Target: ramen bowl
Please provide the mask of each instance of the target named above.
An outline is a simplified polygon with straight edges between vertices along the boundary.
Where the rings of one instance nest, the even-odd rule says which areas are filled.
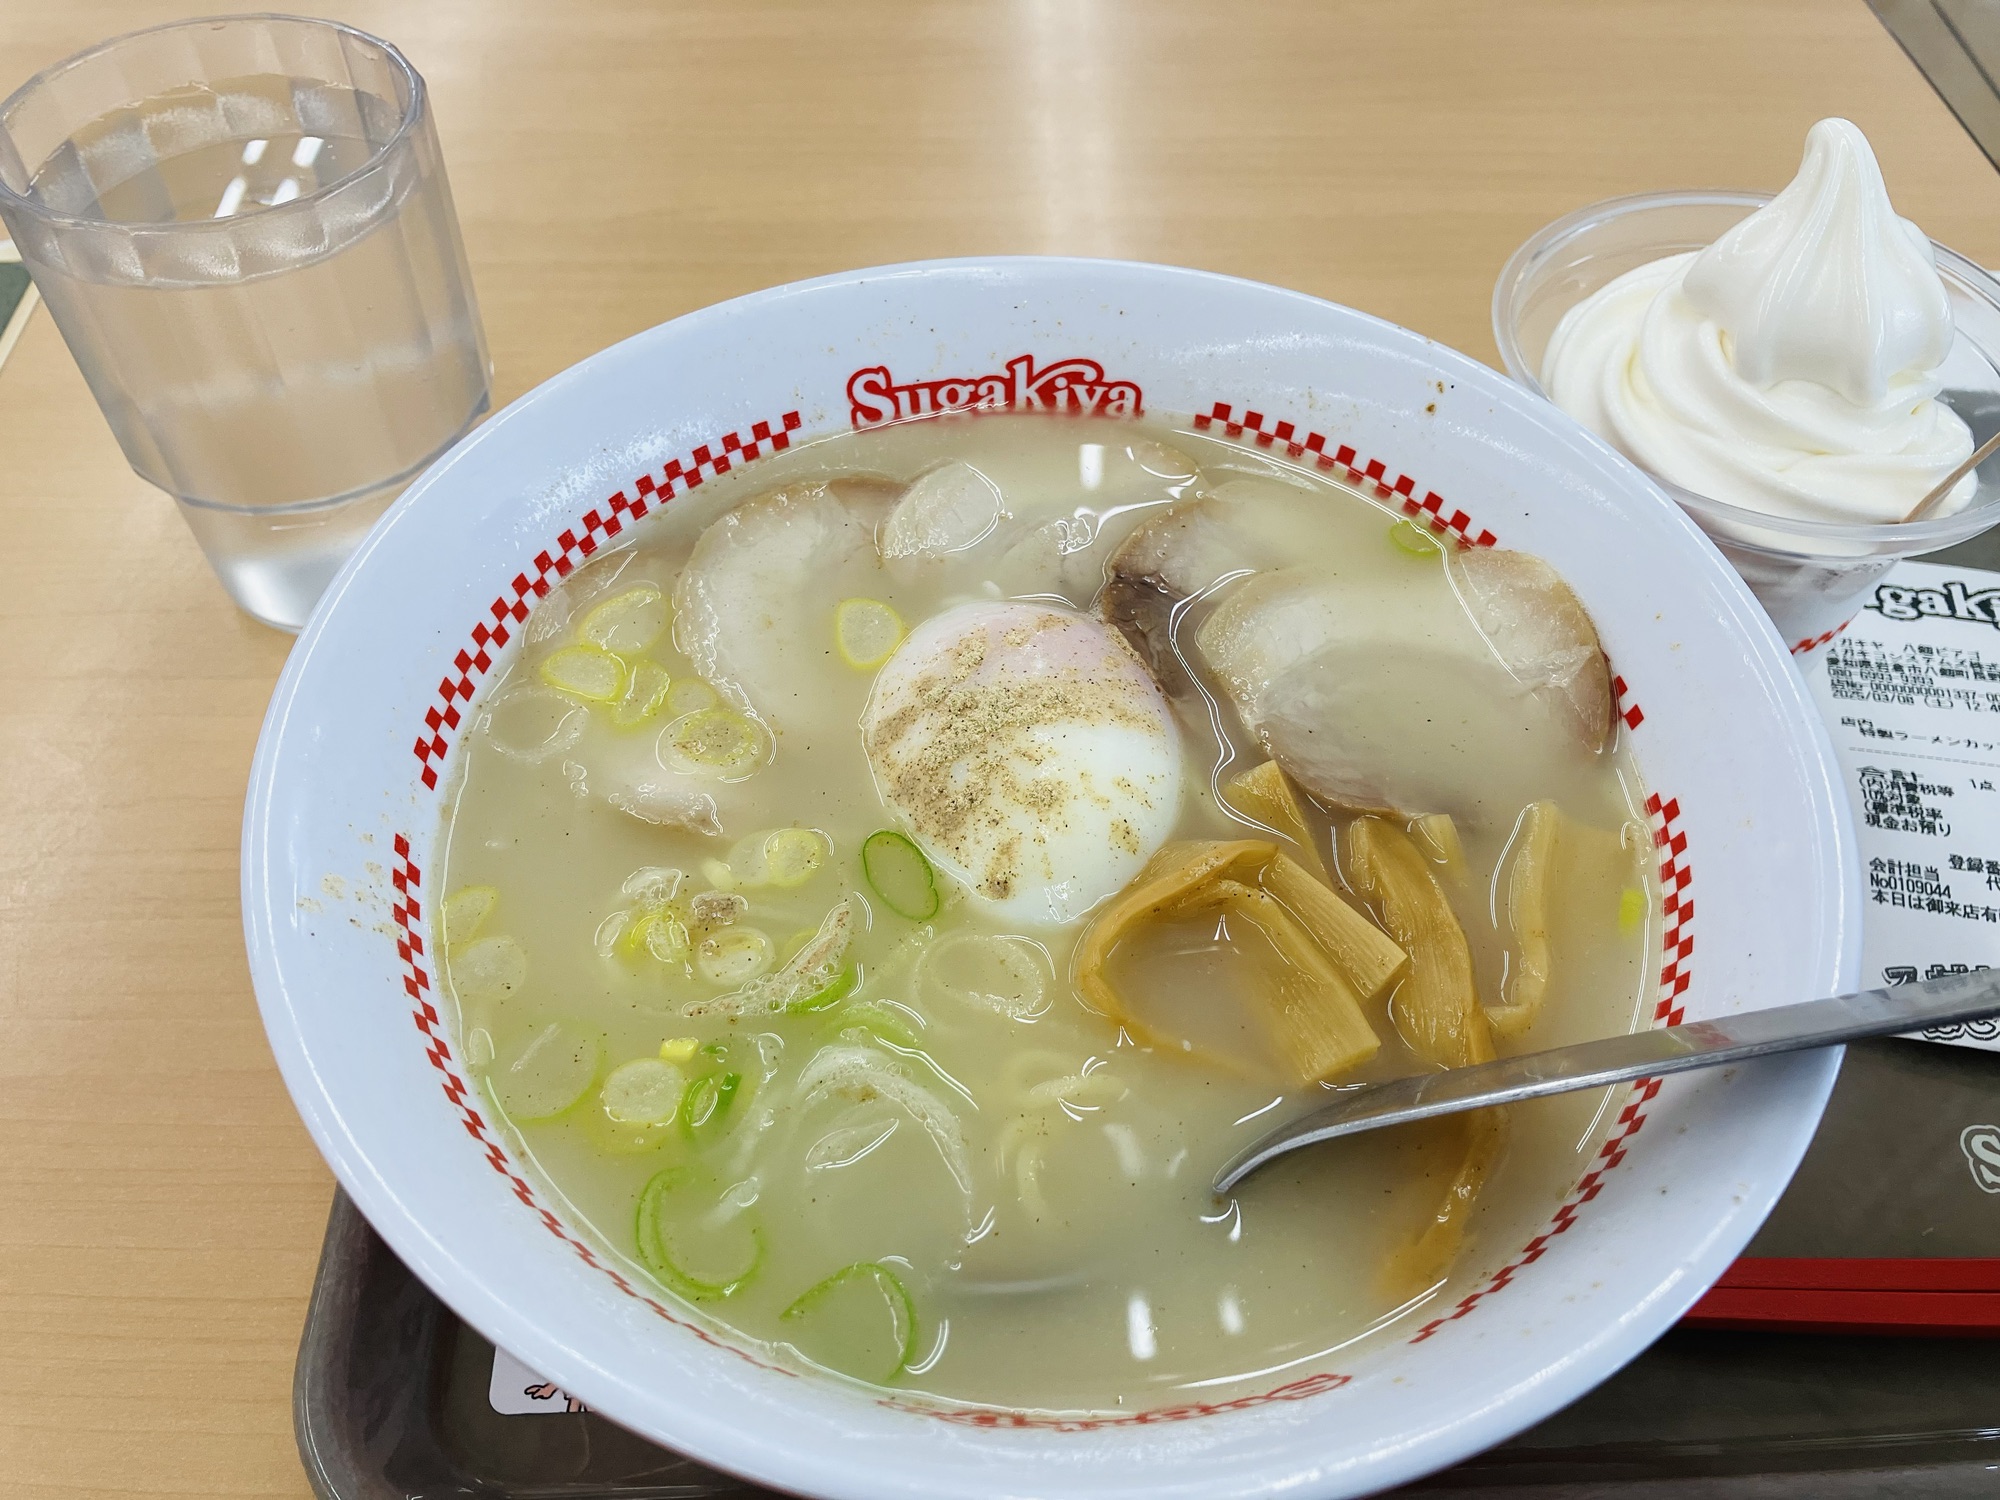
[[[522,1157],[467,1074],[456,1015],[434,971],[440,830],[462,731],[507,663],[538,597],[664,507],[704,507],[703,485],[823,433],[980,410],[1166,418],[1339,474],[1458,545],[1520,547],[1549,559],[1589,607],[1615,674],[1617,709],[1643,775],[1666,915],[1650,1012],[1657,1025],[1810,999],[1854,984],[1859,931],[1854,842],[1825,734],[1770,622],[1725,560],[1652,481],[1520,385],[1403,329],[1296,293],[1192,271],[1105,262],[1025,259],[934,263],[861,271],[771,290],[683,317],[597,355],[521,399],[451,451],[402,497],[327,592],[275,691],[252,775],[243,852],[243,901],[253,976],[273,1050],[302,1117],[338,1177],[396,1254],[477,1330],[613,1420],[708,1463],[793,1492],[834,1497],[1351,1495],[1394,1485],[1504,1439],[1573,1399],[1660,1335],[1731,1261],[1777,1198],[1810,1138],[1839,1063],[1829,1051],[1645,1084],[1609,1099],[1609,1134],[1518,1238],[1481,1245],[1478,1282],[1447,1305],[1422,1305],[1368,1340],[1222,1392],[1163,1390],[1157,1404],[1086,1412],[968,1406],[804,1372],[675,1298],[585,1224]]]

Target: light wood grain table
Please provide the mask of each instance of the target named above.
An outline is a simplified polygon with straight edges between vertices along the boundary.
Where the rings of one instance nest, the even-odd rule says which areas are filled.
[[[1491,360],[1487,297],[1505,255],[1548,218],[1606,195],[1674,186],[1776,187],[1792,173],[1807,126],[1838,112],[1872,136],[1901,210],[1973,257],[2000,264],[2000,181],[1858,0],[1556,0],[1229,4],[1216,0],[853,0],[849,4],[660,0],[366,0],[333,12],[399,43],[429,80],[504,402],[610,342],[719,298],[844,267],[977,252],[1049,252],[1171,261],[1290,285],[1380,314]],[[168,500],[131,475],[45,313],[0,376],[0,1379],[0,1495],[301,1496],[289,1414],[292,1360],[331,1185],[271,1065],[247,980],[236,897],[239,808],[260,716],[290,641],[232,611]],[[96,39],[184,13],[168,0],[16,0],[0,7],[0,90]]]

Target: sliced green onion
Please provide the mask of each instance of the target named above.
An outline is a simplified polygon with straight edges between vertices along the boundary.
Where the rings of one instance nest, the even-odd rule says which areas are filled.
[[[1390,539],[1397,548],[1407,553],[1418,556],[1434,555],[1442,550],[1442,543],[1429,529],[1408,518],[1395,521],[1389,532]]]
[[[669,912],[653,912],[640,919],[646,926],[643,939],[647,951],[660,962],[673,965],[686,965],[690,950],[690,940],[683,924]]]
[[[834,1019],[838,1031],[859,1030],[884,1043],[914,1051],[920,1049],[920,1037],[906,1016],[898,1013],[900,1008],[879,1000],[867,1000],[845,1007]]]
[[[684,925],[671,910],[643,910],[635,917],[625,913],[614,913],[613,917],[625,918],[614,932],[606,933],[612,918],[600,926],[598,940],[601,948],[608,939],[614,952],[631,959],[646,954],[664,964],[684,966],[691,955],[691,942]]]
[[[620,728],[632,728],[655,718],[667,703],[671,686],[670,676],[665,667],[650,659],[641,658],[632,663],[629,680],[624,694],[613,709],[613,723]]]
[[[826,1009],[838,1003],[855,989],[858,977],[857,967],[851,964],[833,974],[818,990],[791,1001],[784,1009],[791,1014],[805,1014]]]
[[[774,949],[769,937],[757,928],[731,925],[705,936],[696,951],[696,965],[703,978],[718,984],[742,984],[765,972],[774,960]]]
[[[815,874],[824,863],[830,840],[818,831],[796,826],[752,833],[732,847],[726,862],[735,884],[742,887],[775,886],[789,889],[803,884]]]
[[[791,888],[804,884],[821,867],[825,857],[825,837],[813,830],[797,828],[777,829],[763,846],[768,882],[781,888]]]
[[[447,897],[440,912],[441,940],[447,950],[458,948],[474,939],[499,902],[499,891],[491,885],[475,885],[461,888]]]
[[[633,899],[639,908],[649,910],[660,910],[670,905],[676,897],[685,878],[684,872],[677,868],[650,866],[637,869],[622,883],[621,893]]]
[[[602,1110],[610,1120],[619,1125],[660,1125],[672,1120],[684,1104],[684,1078],[678,1068],[660,1058],[641,1058],[623,1063],[609,1074],[600,1090]]]
[[[680,1102],[680,1119],[682,1130],[689,1138],[699,1140],[719,1133],[724,1127],[743,1080],[741,1073],[730,1071],[721,1073],[709,1073],[693,1081],[687,1088]]]
[[[575,645],[557,651],[540,663],[539,674],[549,685],[570,696],[591,702],[614,703],[624,695],[628,680],[627,668],[619,657],[595,645]]]
[[[914,843],[900,832],[884,829],[871,834],[862,846],[863,872],[871,888],[895,913],[914,921],[926,921],[938,912],[941,902],[931,864]]]
[[[714,1226],[712,1211],[701,1208],[699,1223],[671,1223],[666,1214],[706,1186],[705,1181],[686,1166],[674,1166],[659,1172],[645,1185],[637,1204],[635,1228],[637,1251],[642,1262],[668,1287],[691,1300],[717,1300],[733,1295],[755,1274],[764,1256],[762,1229],[744,1211],[722,1226]]]
[[[598,1090],[598,1107],[583,1113],[582,1120],[592,1147],[615,1156],[645,1156],[672,1144],[680,1122],[680,1101],[686,1089],[685,1075],[671,1061],[636,1058],[613,1069]]]
[[[810,1288],[781,1313],[781,1321],[796,1326],[789,1340],[809,1359],[828,1368],[876,1383],[886,1383],[907,1370],[918,1357],[918,1322],[913,1298],[896,1273],[878,1262],[861,1262],[844,1267]]]
[[[491,1077],[500,1104],[513,1120],[530,1122],[552,1118],[573,1107],[588,1091],[600,1067],[602,1048],[597,1037],[571,1024],[559,1022],[544,1027],[507,1069]]]
[[[721,701],[713,687],[699,678],[682,677],[674,679],[668,695],[667,706],[676,717],[715,708]]]
[[[497,1002],[520,990],[526,983],[528,967],[525,951],[517,940],[507,934],[479,938],[448,949],[446,969],[453,990],[462,1004],[478,1005]]]
[[[1626,888],[1621,893],[1618,920],[1620,932],[1629,932],[1638,929],[1644,922],[1648,913],[1648,903],[1646,893],[1638,888]]]
[[[683,1017],[771,1015],[786,1011],[801,1000],[812,1001],[834,985],[843,969],[855,926],[854,898],[849,897],[834,904],[818,929],[775,973],[752,978],[735,992],[681,1006]],[[704,942],[704,949],[710,942],[752,929],[729,927]]]
[[[868,669],[880,666],[891,655],[906,633],[903,621],[893,608],[882,601],[869,598],[851,598],[842,601],[836,608],[834,620],[836,646],[842,658],[850,667]]]
[[[670,621],[671,609],[661,589],[649,583],[643,583],[595,606],[583,619],[579,632],[586,641],[615,654],[628,655],[650,649],[665,633]]]
[[[768,755],[768,743],[762,727],[745,716],[725,708],[716,707],[680,715],[666,726],[659,743],[659,753],[672,769],[695,775],[712,775],[723,780],[739,780],[759,769]]]

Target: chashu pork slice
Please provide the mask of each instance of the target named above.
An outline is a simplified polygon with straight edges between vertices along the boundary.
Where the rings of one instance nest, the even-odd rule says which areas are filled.
[[[1309,791],[1329,802],[1412,815],[1447,811],[1478,820],[1505,818],[1545,791],[1548,775],[1566,759],[1595,757],[1610,743],[1613,726],[1611,681],[1594,627],[1574,593],[1546,562],[1528,554],[1481,548],[1447,553],[1439,565],[1357,566],[1335,556],[1301,566],[1269,521],[1269,507],[1212,497],[1175,506],[1151,519],[1114,556],[1099,607],[1132,641],[1171,695],[1189,692],[1184,659],[1226,698],[1269,755]],[[1201,594],[1212,602],[1200,629],[1169,633],[1176,611]]]
[[[1173,699],[1193,692],[1171,637],[1175,614],[1191,599],[1216,591],[1235,579],[1282,565],[1288,556],[1285,541],[1273,531],[1274,507],[1258,503],[1270,490],[1296,492],[1264,479],[1227,481],[1211,493],[1158,511],[1128,537],[1109,561],[1097,603],[1101,616],[1123,633]]]
[[[840,598],[881,594],[881,561],[874,543],[877,525],[894,491],[879,480],[796,483],[752,499],[721,515],[703,531],[675,587],[675,643],[700,674],[741,709],[753,711],[779,736],[801,722],[817,722],[841,704],[819,701],[847,683],[827,669],[832,649],[832,612]]]
[[[1583,746],[1595,753],[1606,749],[1613,738],[1615,703],[1608,664],[1593,623],[1579,598],[1550,564],[1534,554],[1493,548],[1480,548],[1456,553],[1448,565],[1460,599],[1493,650],[1517,681],[1544,696],[1559,717],[1565,719]]]
[[[1229,590],[1196,635],[1195,654],[1269,755],[1308,790],[1326,801],[1413,816],[1443,811],[1488,824],[1508,818],[1547,788],[1552,769],[1596,756],[1609,738],[1609,687],[1602,688],[1603,712],[1589,717],[1576,706],[1593,696],[1588,678],[1604,676],[1603,657],[1580,607],[1573,614],[1589,635],[1566,634],[1558,605],[1573,598],[1564,587],[1553,601],[1535,590],[1541,576],[1474,563],[1473,573],[1488,590],[1470,610],[1452,596],[1472,594],[1454,563],[1452,581],[1383,575],[1331,578],[1312,568],[1280,569],[1246,579]]]
[[[881,556],[886,563],[910,566],[941,561],[949,556],[970,552],[991,539],[1002,522],[1010,518],[998,485],[976,467],[952,459],[920,475],[894,500],[881,520],[876,539]]]

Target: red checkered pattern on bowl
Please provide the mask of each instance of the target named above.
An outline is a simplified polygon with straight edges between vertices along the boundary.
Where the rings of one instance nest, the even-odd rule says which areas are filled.
[[[457,651],[453,672],[439,683],[439,703],[428,710],[414,748],[421,766],[420,778],[427,789],[436,788],[439,764],[449,751],[446,733],[460,728],[463,704],[469,703],[476,689],[474,679],[490,670],[495,652],[509,643],[511,627],[525,621],[531,609],[530,596],[540,600],[562,579],[595,553],[602,542],[618,537],[628,522],[642,520],[650,509],[769,452],[783,452],[803,420],[795,409],[773,422],[760,420],[751,425],[748,441],[735,431],[665,464],[657,479],[650,473],[637,477],[629,494],[622,488],[558,536],[553,547],[538,553],[531,568],[516,574],[510,585],[489,607],[490,618],[473,626],[470,648]]]
[[[1504,1289],[1521,1269],[1542,1257],[1551,1241],[1572,1227],[1581,1208],[1601,1193],[1603,1176],[1625,1160],[1628,1141],[1645,1125],[1645,1107],[1657,1094],[1662,1083],[1658,1078],[1637,1081],[1593,1163],[1558,1208],[1547,1227],[1528,1242],[1519,1254],[1446,1313],[1424,1324],[1409,1342],[1424,1342],[1449,1323],[1469,1314],[1483,1301]],[[1680,1000],[1690,981],[1688,961],[1693,951],[1692,921],[1693,902],[1686,892],[1692,876],[1686,860],[1687,838],[1679,824],[1680,810],[1677,799],[1663,801],[1656,793],[1646,800],[1654,845],[1660,852],[1659,872],[1665,919],[1663,945],[1664,959],[1654,1017],[1655,1025],[1678,1025],[1684,1017]]]
[[[1852,623],[1850,619],[1814,637],[1798,641],[1789,648],[1791,654],[1803,655],[1827,644],[1845,630]]]
[[[1351,1383],[1351,1376],[1328,1372],[1308,1376],[1271,1390],[1217,1402],[1194,1402],[1136,1412],[1086,1416],[996,1408],[934,1405],[890,1397],[877,1402],[887,1408],[940,1419],[951,1424],[986,1429],[1033,1430],[1069,1433],[1149,1426],[1252,1409],[1270,1404],[1306,1400]]]
[[[767,452],[784,451],[802,420],[795,410],[774,423],[753,423],[749,442],[734,432],[634,481],[558,536],[493,604],[455,660],[456,675],[445,677],[415,747],[424,787],[437,788],[437,767],[450,749],[444,734],[459,728],[476,685],[529,612],[529,595],[539,599],[601,545],[658,505]],[[419,886],[408,837],[395,839],[398,945],[415,1021],[432,1064],[444,1076],[444,1094],[487,1160],[509,1183],[515,1196],[586,1263],[665,1320],[759,1367],[793,1375],[676,1314],[635,1285],[541,1203],[472,1104],[470,1090],[456,1070],[429,992]],[[1348,481],[1427,520],[1433,532],[1453,534],[1463,547],[1496,545],[1497,537],[1428,489],[1418,498],[1416,481],[1347,446],[1248,408],[1218,402],[1193,425],[1266,448],[1279,447],[1295,462],[1309,454],[1320,469],[1340,469]],[[960,1425],[1079,1432],[1173,1422],[1317,1396],[1350,1383],[1350,1376],[1321,1371],[1269,1391],[1218,1403],[1191,1403],[1132,1413],[1068,1416],[885,1397],[884,1405]],[[1558,1207],[1549,1224],[1508,1263],[1446,1313],[1424,1324],[1409,1341],[1423,1343],[1506,1287],[1602,1191],[1602,1177],[1622,1162],[1661,1083],[1656,1079],[1637,1082],[1592,1165]],[[1655,1023],[1678,1024],[1693,950],[1691,880],[1678,800],[1647,800],[1665,905],[1664,960]],[[1621,675],[1613,678],[1618,715],[1630,732],[1646,718]]]
[[[556,1214],[539,1202],[533,1188],[515,1168],[473,1102],[473,1092],[456,1069],[439,1013],[428,996],[433,984],[425,963],[426,945],[423,931],[436,925],[424,923],[420,869],[412,862],[409,838],[399,833],[393,841],[397,863],[390,876],[396,894],[391,914],[399,930],[396,950],[405,968],[404,988],[414,1004],[413,1018],[426,1043],[426,1056],[442,1077],[443,1092],[490,1166],[508,1181],[516,1198],[537,1216],[542,1225],[587,1264],[608,1277],[621,1292],[641,1302],[660,1318],[763,1369],[793,1376],[796,1372],[766,1361],[716,1336],[709,1330],[674,1313],[662,1302],[637,1288],[617,1267],[607,1263],[589,1244],[569,1231]]]
[[[1239,440],[1246,437],[1260,448],[1280,447],[1294,462],[1309,459],[1319,469],[1341,471],[1350,483],[1391,503],[1399,502],[1407,516],[1424,516],[1434,532],[1453,534],[1462,546],[1491,547],[1497,540],[1492,532],[1476,528],[1466,512],[1454,506],[1447,511],[1447,502],[1434,491],[1427,490],[1418,498],[1416,481],[1403,473],[1393,475],[1381,460],[1361,457],[1352,445],[1340,443],[1317,432],[1300,430],[1292,421],[1270,418],[1255,409],[1242,408],[1240,416],[1234,415],[1238,408],[1229,403],[1216,402],[1209,413],[1193,417],[1194,428],[1205,431],[1221,426],[1225,437]]]

